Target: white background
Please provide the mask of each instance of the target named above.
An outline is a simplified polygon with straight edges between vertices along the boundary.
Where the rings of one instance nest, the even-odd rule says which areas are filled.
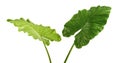
[[[119,4],[120,4],[119,0],[0,0],[0,63],[49,63],[45,50],[41,41],[35,40],[31,37],[29,37],[26,33],[20,32],[18,32],[16,27],[13,26],[13,24],[7,22],[7,21],[5,20],[9,18],[14,19],[22,17],[26,19],[28,18],[33,22],[37,24],[42,24],[46,26],[51,26],[51,28],[53,28],[61,35],[62,39],[62,41],[60,42],[52,42],[48,48],[51,55],[52,61],[54,63],[63,63],[64,60],[68,52],[68,51],[72,44],[74,40],[74,37],[67,38],[62,36],[62,32],[61,34],[64,25],[72,16],[74,14],[78,12],[78,10],[84,9],[88,9],[92,6],[104,5],[112,7],[111,13],[107,23],[104,29],[100,34],[90,41],[90,43],[86,46],[80,49],[78,49],[74,48],[69,58],[67,63],[120,63],[120,9]]]

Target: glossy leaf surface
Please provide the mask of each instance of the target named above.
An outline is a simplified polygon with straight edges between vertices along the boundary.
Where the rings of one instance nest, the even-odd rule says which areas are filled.
[[[77,31],[81,31],[79,32],[75,35],[75,38],[74,43],[77,48],[81,48],[83,46],[87,45],[91,39],[93,39],[97,34],[103,30],[104,26],[107,22],[107,18],[108,19],[111,8],[106,6],[99,6],[95,7],[91,7],[89,10],[84,9],[84,10],[77,11],[79,12],[73,16],[64,26],[64,28],[62,32],[63,34],[63,36],[68,37],[75,34]]]

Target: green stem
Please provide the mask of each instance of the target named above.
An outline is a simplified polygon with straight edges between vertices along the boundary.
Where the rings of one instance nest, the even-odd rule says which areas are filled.
[[[66,63],[69,56],[74,46],[74,42],[70,49],[68,53],[64,62],[65,63]]]
[[[44,42],[43,43],[48,56],[49,60],[50,63],[52,63],[50,55],[48,50]]]

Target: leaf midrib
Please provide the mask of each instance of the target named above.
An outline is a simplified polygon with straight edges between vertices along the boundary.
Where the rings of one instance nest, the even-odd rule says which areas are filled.
[[[32,30],[35,34],[36,35],[37,35],[39,40],[43,41],[42,36],[40,36],[38,32],[32,27],[29,25],[25,25],[23,26],[24,28],[27,27],[31,28],[31,32]]]

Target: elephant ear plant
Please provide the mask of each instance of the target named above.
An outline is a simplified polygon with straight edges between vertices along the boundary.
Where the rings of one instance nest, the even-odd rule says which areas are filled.
[[[48,56],[49,60],[50,63],[52,63],[50,56],[50,55],[46,46],[47,44],[47,46],[51,43],[48,41],[60,41],[61,40],[60,35],[57,34],[55,30],[50,28],[49,26],[45,26],[34,24],[29,20],[28,19],[26,20],[22,18],[18,19],[14,19],[16,20],[8,19],[7,21],[14,24],[17,28],[18,26],[18,30],[21,31],[27,32],[30,37],[31,35],[34,39],[38,39],[43,42],[44,46]]]
[[[62,32],[63,36],[67,37],[71,37],[69,36],[74,35],[77,31],[81,31],[79,32],[74,36],[75,38],[73,45],[72,45],[70,50],[69,51],[67,56],[64,62],[65,63],[66,63],[67,60],[75,44],[76,48],[81,48],[83,46],[87,45],[91,39],[93,39],[96,35],[103,30],[104,26],[106,23],[109,16],[109,15],[111,8],[106,6],[99,6],[95,7],[92,7],[88,10],[84,9],[84,10],[77,11],[79,12],[74,15],[73,16],[64,26],[64,28]]]
[[[107,22],[107,20],[109,16],[111,8],[107,6],[98,6],[96,7],[92,7],[88,10],[84,9],[83,10],[79,10],[78,13],[77,13],[74,15],[73,16],[66,24],[65,22],[64,28],[62,32],[63,36],[67,37],[71,37],[70,36],[75,34],[78,30],[79,32],[73,37],[75,38],[74,42],[69,51],[68,54],[65,59],[64,63],[66,63],[69,56],[74,46],[79,49],[88,44],[90,41],[92,39],[97,35],[103,30],[104,26]],[[55,30],[50,28],[49,26],[45,26],[39,25],[33,23],[29,20],[28,19],[26,20],[22,18],[18,19],[14,19],[16,20],[8,19],[7,21],[14,24],[17,28],[18,26],[18,30],[21,31],[27,32],[30,37],[31,35],[34,39],[38,39],[43,42],[45,48],[49,59],[49,62],[52,63],[49,52],[48,51],[47,46],[51,43],[48,41],[60,41],[61,39],[59,34],[57,34]]]

